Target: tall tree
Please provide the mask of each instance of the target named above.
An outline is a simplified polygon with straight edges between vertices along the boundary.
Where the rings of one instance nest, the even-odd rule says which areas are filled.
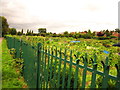
[[[32,29],[32,33],[33,35],[33,31]]]
[[[91,34],[91,30],[89,28],[88,33],[89,34]]]
[[[21,31],[22,35],[23,33],[23,28]]]
[[[29,29],[27,29],[27,33],[29,33]]]
[[[9,33],[12,35],[16,35],[17,33],[17,32],[15,28],[9,28]]]
[[[0,27],[0,31],[2,31],[2,34],[3,36],[9,33],[9,26],[7,20],[4,16],[0,16],[0,21],[2,24],[0,26],[3,26],[1,27]]]
[[[39,28],[38,31],[40,33],[46,33],[47,32],[46,28]]]

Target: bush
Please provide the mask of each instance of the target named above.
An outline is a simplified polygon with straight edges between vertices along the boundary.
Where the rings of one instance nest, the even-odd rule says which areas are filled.
[[[90,34],[85,34],[80,37],[87,39],[91,39],[92,37],[92,35]]]
[[[111,39],[109,38],[111,37],[96,37],[96,39],[101,40]]]
[[[108,36],[111,38],[118,38],[115,36]]]

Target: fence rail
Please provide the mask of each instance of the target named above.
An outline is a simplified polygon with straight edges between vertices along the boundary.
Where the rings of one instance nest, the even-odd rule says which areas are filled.
[[[23,73],[25,79],[28,84],[29,88],[87,88],[116,88],[120,89],[120,64],[116,64],[117,75],[115,76],[113,76],[109,74],[110,66],[108,65],[109,59],[107,56],[106,59],[105,64],[102,60],[101,63],[103,67],[103,72],[97,70],[98,66],[96,58],[98,56],[94,55],[92,62],[92,68],[88,67],[88,61],[87,54],[86,54],[82,57],[83,61],[83,64],[78,64],[81,62],[79,58],[79,52],[77,53],[76,58],[74,61],[73,56],[72,50],[70,51],[69,51],[66,49],[65,48],[63,53],[61,47],[58,51],[58,48],[54,46],[50,47],[46,47],[40,43],[39,42],[37,47],[31,45],[25,42],[25,41],[10,37],[6,37],[9,49],[14,48],[15,48],[16,52],[15,56],[16,58],[20,58],[24,60],[24,64]],[[69,55],[66,54],[70,53],[69,54]]]

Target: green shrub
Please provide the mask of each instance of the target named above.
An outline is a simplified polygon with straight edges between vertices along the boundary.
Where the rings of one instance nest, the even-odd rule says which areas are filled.
[[[111,38],[118,38],[115,36],[108,36]]]
[[[98,37],[95,39],[102,40],[110,39],[110,37]]]

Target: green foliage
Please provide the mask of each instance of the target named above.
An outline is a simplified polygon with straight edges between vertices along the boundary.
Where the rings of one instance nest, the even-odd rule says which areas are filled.
[[[45,37],[46,35],[46,33],[40,33],[37,35]]]
[[[99,75],[98,77],[97,75],[97,81],[96,82],[97,88],[102,88],[102,81],[103,77]],[[116,82],[117,81],[113,80],[109,79],[108,84],[108,89],[115,88],[117,88],[115,86]]]
[[[89,28],[88,33],[89,34],[91,34],[91,30]]]
[[[23,33],[23,28],[21,31],[22,35]]]
[[[68,37],[69,35],[68,31],[65,31],[64,33],[64,37]]]
[[[15,51],[12,49],[11,53],[12,55],[11,55],[10,56],[10,52],[7,47],[6,42],[7,41],[3,40],[2,45],[2,88],[23,88],[23,86],[27,86],[27,84],[23,81],[23,77],[20,75],[22,74],[20,74],[22,69],[20,68],[22,67],[20,63],[18,65],[18,61],[22,63],[22,61],[18,59],[13,59],[13,57],[11,56],[14,55]]]
[[[115,36],[108,36],[112,39],[113,38],[118,38]]]
[[[83,36],[79,33],[77,33],[72,36],[77,39],[82,37]]]
[[[110,36],[111,34],[108,30],[108,28],[105,32],[106,36]]]
[[[17,34],[18,35],[22,35],[22,32],[18,31]]]
[[[46,28],[39,28],[38,31],[40,33],[46,33],[47,32]]]
[[[95,36],[95,30],[92,34],[92,36]]]
[[[109,38],[111,37],[106,37],[102,36],[100,37],[96,37],[96,39],[101,40],[111,39]]]
[[[57,37],[57,34],[55,33],[53,33],[52,37]]]
[[[71,50],[72,48],[73,52],[73,55],[75,54],[76,56],[77,52],[81,52],[80,53],[79,57],[84,56],[86,52],[88,55],[88,67],[92,68],[92,62],[90,61],[92,57],[92,59],[94,59],[94,55],[93,54],[95,53],[97,57],[96,62],[97,60],[98,65],[97,70],[99,71],[103,71],[103,67],[101,63],[101,60],[105,62],[106,57],[108,56],[109,58],[109,63],[110,67],[114,68],[115,69],[111,69],[109,74],[116,76],[117,72],[115,68],[114,67],[115,64],[118,63],[118,54],[117,47],[111,46],[115,43],[117,43],[117,40],[111,39],[102,40],[90,39],[77,38],[77,39],[71,37],[67,38],[69,37],[46,37],[38,36],[40,37],[34,36],[35,37],[27,36],[22,36],[20,37],[16,36],[16,38],[20,39],[20,38],[24,40],[30,44],[37,46],[37,42],[38,44],[39,42],[45,45],[46,46],[56,46],[59,48],[57,49],[62,48],[63,48],[62,53],[64,54],[64,51],[63,51],[66,47],[67,50]],[[101,82],[101,77],[98,77],[97,85],[100,87],[101,83],[100,80]],[[67,71],[66,69],[65,80],[67,80],[68,76]],[[69,41],[81,41],[78,43],[72,43]],[[105,50],[109,52],[111,53],[109,54],[107,54],[102,51]],[[54,64],[52,65],[51,65],[53,70],[54,70],[55,66]],[[58,66],[56,72],[52,71],[54,72],[51,73],[55,73],[58,74]],[[74,81],[74,80],[72,77],[72,82],[70,82],[72,86]],[[53,80],[52,78],[53,82],[57,83],[58,81],[54,79]],[[83,65],[83,61],[80,57],[81,64]],[[66,55],[69,56],[70,54],[68,51]],[[73,60],[77,59],[73,56]],[[62,71],[61,72],[60,77],[62,77]],[[62,70],[64,66],[62,64]],[[87,78],[87,82],[89,79],[90,78]],[[68,57],[67,60],[69,61]],[[57,63],[58,65],[60,64],[58,63]],[[74,72],[74,71],[75,70],[71,71]],[[55,76],[51,77],[54,78],[54,77]],[[74,76],[73,74],[72,76]],[[81,77],[80,75],[79,77]],[[112,84],[111,82],[110,84]],[[51,85],[51,82],[50,83]],[[66,86],[66,83],[65,84]],[[52,88],[52,85],[51,86]]]
[[[116,28],[115,31],[116,32],[120,33],[120,29],[118,28]]]
[[[81,36],[86,39],[91,39],[92,37],[93,36],[89,33],[86,34]]]
[[[13,48],[11,48],[10,51],[10,53],[15,60],[15,58],[16,50]]]
[[[7,20],[4,16],[0,16],[0,20],[1,22],[0,23],[2,23],[2,28],[0,24],[0,31],[2,31],[2,34],[3,36],[9,33],[9,26]]]
[[[28,29],[26,35],[27,36],[32,36],[33,35],[33,31],[32,31]]]
[[[9,28],[9,34],[14,35],[18,34],[17,33],[16,29],[14,28]]]
[[[64,34],[68,34],[68,31],[65,31]]]

